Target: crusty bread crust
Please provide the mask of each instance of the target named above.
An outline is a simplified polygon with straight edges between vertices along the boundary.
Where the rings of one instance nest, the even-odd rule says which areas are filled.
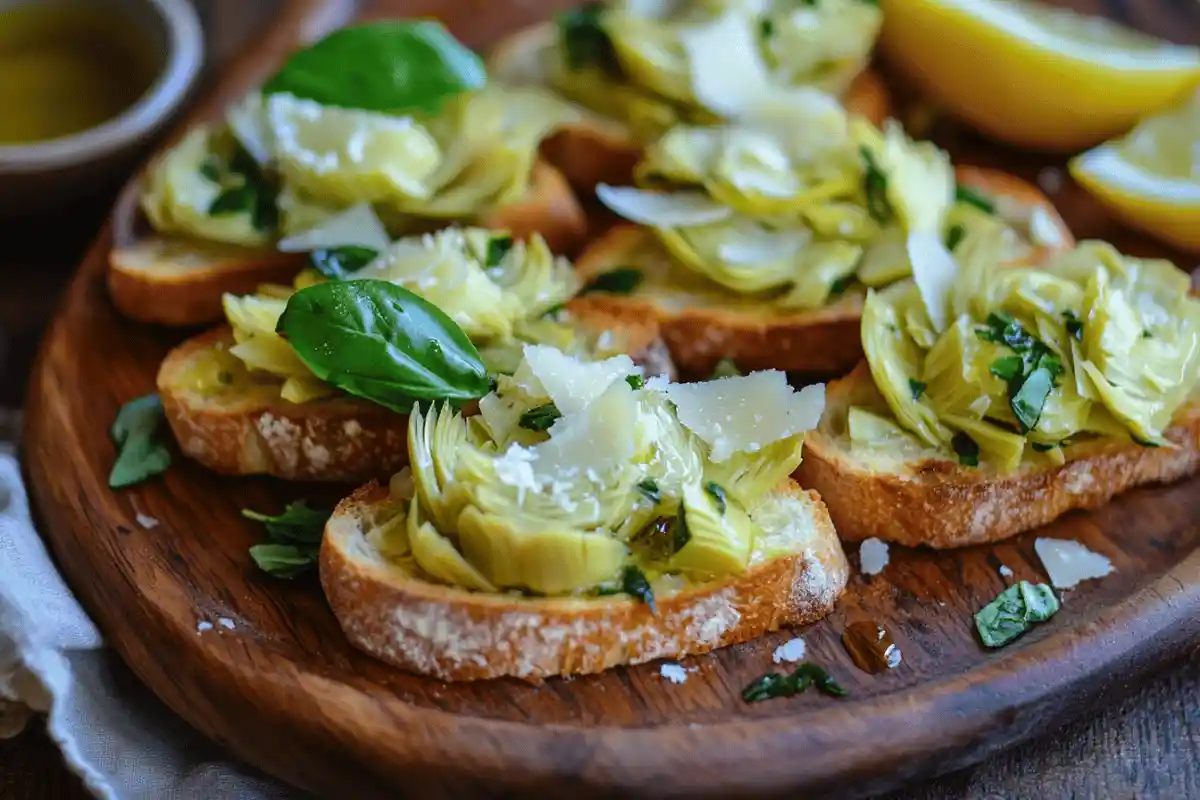
[[[148,229],[137,206],[139,190],[135,185],[124,192],[113,213],[113,240],[106,280],[115,306],[125,315],[139,321],[174,326],[191,326],[211,323],[222,318],[221,299],[225,293],[242,294],[253,292],[262,283],[289,283],[305,262],[305,255],[244,247],[181,237],[161,235]],[[539,158],[531,170],[529,191],[520,201],[495,209],[478,222],[484,227],[508,230],[521,239],[540,232],[554,252],[573,253],[586,241],[588,219],[561,172]]]
[[[947,460],[926,459],[905,464],[902,471],[878,472],[856,460],[850,452],[848,438],[834,427],[851,406],[877,396],[865,361],[847,377],[827,385],[826,408],[820,427],[806,436],[804,460],[795,476],[804,487],[816,490],[824,498],[842,540],[857,541],[872,537],[909,546],[924,546],[941,549],[993,542],[1048,523],[1072,509],[1092,509],[1105,504],[1114,496],[1138,485],[1172,482],[1200,471],[1200,404],[1190,404],[1181,409],[1165,435],[1176,446],[1155,448],[1113,440],[1080,443],[1064,450],[1068,461],[1063,466],[1025,467],[1012,475],[1000,475]]]
[[[214,349],[233,345],[232,332],[227,328],[219,328],[189,339],[169,353],[160,367],[156,383],[169,424],[183,453],[218,473],[233,475],[265,474],[289,480],[360,482],[394,471],[407,463],[407,417],[372,403],[343,395],[297,404],[282,400],[278,395],[279,382],[264,377],[265,384],[253,391],[216,395],[199,392],[188,386],[187,373],[198,361]]]
[[[232,332],[225,326],[193,337],[171,351],[161,364],[156,382],[167,419],[183,453],[218,473],[233,475],[265,474],[284,479],[358,483],[395,471],[407,463],[407,417],[370,402],[339,393],[334,397],[297,404],[285,401],[277,394],[282,382],[267,376],[256,376],[247,391],[216,394],[197,391],[187,377],[199,361],[233,345]],[[627,319],[594,310],[576,315],[582,325],[596,332],[619,331],[633,360],[647,368],[648,374],[675,377],[666,346],[660,341],[653,319]]]
[[[541,154],[565,175],[571,186],[582,194],[590,194],[598,183],[625,185],[633,182],[634,168],[643,155],[643,147],[620,122],[613,120],[587,120],[562,127],[542,143]],[[553,47],[557,34],[553,22],[544,22],[526,28],[499,42],[490,52],[487,59],[490,73],[505,82],[546,86],[546,76],[538,58],[547,47]],[[893,113],[893,104],[887,85],[877,73],[869,69],[856,76],[841,100],[849,111],[864,116],[879,126]]]
[[[848,578],[848,564],[820,499],[810,492],[818,535],[805,552],[777,558],[754,567],[743,575],[656,599],[657,615],[645,605],[621,595],[599,599],[530,598],[509,594],[483,594],[431,582],[382,559],[364,535],[388,501],[388,488],[369,483],[341,502],[327,525],[320,556],[320,577],[327,599],[351,644],[397,667],[443,680],[464,681],[511,676],[534,681],[550,677],[595,673],[616,666],[697,654],[751,639],[784,626],[809,624],[830,613]]]
[[[852,293],[825,307],[786,314],[763,313],[760,309],[702,307],[672,310],[636,293],[626,296],[602,293],[587,294],[569,303],[571,311],[597,307],[613,314],[656,318],[676,368],[686,377],[707,377],[721,359],[730,358],[743,370],[778,369],[816,375],[845,374],[863,357],[859,333],[863,296]],[[1072,246],[1075,240],[1051,202],[1035,187],[1018,178],[997,171],[974,167],[959,167],[955,173],[962,184],[996,196],[1004,196],[1024,205],[1044,208],[1058,229],[1063,242],[1058,248],[1039,247],[1034,257],[1043,259]],[[653,234],[635,225],[623,224],[614,227],[590,245],[579,258],[575,267],[585,281],[606,271],[630,264],[632,255],[643,249]]]

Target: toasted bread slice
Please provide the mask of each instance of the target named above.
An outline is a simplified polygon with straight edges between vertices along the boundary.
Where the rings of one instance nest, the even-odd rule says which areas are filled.
[[[648,606],[621,595],[597,598],[546,598],[473,592],[432,582],[411,569],[384,559],[366,535],[395,504],[389,500],[388,489],[373,483],[358,490],[337,507],[325,530],[320,559],[321,584],[341,627],[353,645],[395,666],[441,680],[478,680],[509,676],[530,680],[599,672],[611,667],[704,653],[787,626],[810,624],[830,613],[849,576],[846,559],[821,499],[789,482],[787,491],[795,498],[797,513],[812,523],[799,527],[784,554],[752,565],[745,574],[656,595],[657,615]]]
[[[851,405],[886,410],[864,361],[849,376],[827,385],[826,406],[819,428],[806,436],[804,459],[795,477],[805,487],[817,490],[825,500],[841,538],[854,542],[872,537],[909,546],[925,546],[942,549],[997,541],[1050,522],[1070,510],[1098,508],[1123,491],[1144,484],[1174,481],[1200,470],[1200,402],[1192,401],[1179,410],[1171,427],[1164,433],[1174,447],[1145,447],[1130,441],[1099,440],[1082,442],[1063,449],[1067,462],[1061,466],[1025,464],[1014,474],[999,474],[980,468],[963,466],[932,451],[911,457],[870,458],[854,454],[846,430],[846,416]]]
[[[624,185],[632,183],[634,168],[642,156],[643,146],[621,122],[591,114],[586,120],[565,126],[544,141],[541,149],[542,155],[564,173],[571,185],[582,193],[590,193],[598,183]],[[524,29],[501,41],[488,55],[489,73],[503,82],[519,85],[546,86],[545,55],[547,49],[555,46],[557,34],[554,22],[546,22]],[[856,77],[842,100],[851,112],[864,116],[879,125],[892,114],[893,106],[887,86],[877,73],[867,69]]]
[[[305,262],[304,255],[157,234],[148,228],[137,205],[139,191],[136,186],[125,191],[113,214],[113,245],[109,256],[108,287],[114,303],[123,314],[139,321],[178,326],[212,323],[221,317],[221,298],[224,293],[247,294],[263,283],[288,283]],[[530,189],[522,200],[494,210],[477,223],[484,227],[509,231],[520,238],[540,233],[555,252],[573,253],[583,244],[587,233],[587,218],[562,174],[540,158],[532,168]]]
[[[677,370],[687,377],[707,377],[721,359],[732,359],[741,370],[777,369],[820,375],[846,374],[862,357],[859,329],[864,294],[853,290],[824,308],[780,314],[733,292],[691,291],[685,286],[656,286],[661,282],[649,277],[640,289],[629,295],[590,293],[570,302],[573,312],[591,306],[628,317],[655,317]],[[594,242],[577,260],[577,270],[585,281],[617,267],[639,267],[649,276],[669,275],[666,252],[654,242],[652,231],[625,223],[615,227]],[[961,167],[956,170],[959,182],[993,197],[1003,197],[1020,206],[1043,209],[1057,228],[1061,242],[1055,247],[1039,247],[1033,257],[1040,260],[1074,245],[1074,238],[1050,201],[1037,189],[1021,179],[997,171],[973,167]]]
[[[232,332],[224,326],[191,338],[170,352],[159,367],[157,386],[169,424],[183,453],[218,473],[233,475],[265,474],[289,480],[360,482],[394,471],[407,463],[407,417],[370,402],[339,393],[333,397],[296,404],[280,398],[281,381],[273,376],[250,372],[228,350],[233,344]],[[673,367],[652,319],[635,320],[606,314],[601,310],[585,310],[575,316],[582,325],[595,332],[620,331],[625,337],[630,355],[652,375],[673,376]]]

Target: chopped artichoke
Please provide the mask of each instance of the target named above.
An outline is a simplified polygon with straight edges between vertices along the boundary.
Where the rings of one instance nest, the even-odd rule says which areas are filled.
[[[413,557],[419,567],[435,580],[452,585],[458,585],[475,591],[496,592],[498,588],[478,571],[431,522],[421,520],[421,504],[414,496],[407,519],[408,540]]]
[[[687,484],[683,490],[683,516],[687,532],[687,542],[671,559],[671,569],[703,580],[725,574],[736,574],[744,571],[749,561],[757,526],[736,502],[725,502],[723,510],[711,494],[698,484]]]

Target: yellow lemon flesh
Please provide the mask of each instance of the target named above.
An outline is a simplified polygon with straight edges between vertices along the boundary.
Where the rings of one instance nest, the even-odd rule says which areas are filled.
[[[1070,162],[1070,172],[1075,179],[1126,222],[1170,243],[1200,253],[1200,93],[1187,102],[1166,112],[1147,118],[1125,137],[1102,145],[1077,157]]]
[[[1200,81],[1200,50],[1166,43],[1103,19],[1017,0],[882,0],[885,21],[880,46],[889,61],[953,114],[992,137],[1018,146],[1046,150],[1071,150],[1091,146],[1128,130],[1139,118],[1173,102]]]

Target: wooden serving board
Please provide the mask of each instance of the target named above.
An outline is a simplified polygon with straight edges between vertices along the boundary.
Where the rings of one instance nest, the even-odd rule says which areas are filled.
[[[784,632],[685,662],[689,680],[678,686],[660,676],[658,663],[538,686],[508,680],[451,686],[402,673],[353,650],[343,637],[314,580],[278,581],[256,571],[246,552],[261,532],[238,515],[242,507],[273,510],[298,497],[331,502],[345,490],[218,477],[180,458],[163,478],[117,493],[106,487],[114,452],[106,431],[121,403],[152,390],[158,360],[185,334],[137,325],[115,314],[102,280],[111,236],[106,229],[92,248],[47,335],[30,390],[24,456],[41,527],[72,587],[125,661],[176,713],[238,756],[289,782],[331,797],[438,796],[517,794],[700,796],[866,793],[963,766],[1112,699],[1144,672],[1200,650],[1200,480],[1131,492],[1097,513],[1074,513],[1043,529],[995,546],[943,553],[892,548],[891,565],[872,579],[857,574],[833,616],[803,632],[810,655],[853,693],[840,701],[814,693],[749,706],[739,699],[741,687],[772,668],[771,651],[795,633]],[[1032,546],[1037,535],[1076,539],[1113,560],[1116,574],[1065,593],[1062,611],[1049,623],[999,652],[984,652],[973,631],[972,614],[1006,586],[998,567],[1008,565],[1018,579],[1045,580]],[[200,106],[197,119],[210,115],[268,74],[291,46],[337,22],[341,5],[311,1],[290,3]],[[375,5],[370,14],[439,15],[473,47],[517,28],[567,3],[429,0]],[[905,662],[889,674],[874,677],[855,669],[839,642],[845,625],[860,618],[883,620],[894,632]],[[1054,196],[1080,237],[1104,236],[1137,253],[1162,252],[1116,228],[1070,183]],[[947,128],[938,134],[960,161],[1002,166],[1030,178],[1051,161],[1032,161]],[[1175,39],[1184,25],[1200,35],[1195,3],[1130,0],[1145,25]],[[1122,3],[1073,3],[1096,12]],[[151,529],[139,523],[139,514],[159,520]]]

